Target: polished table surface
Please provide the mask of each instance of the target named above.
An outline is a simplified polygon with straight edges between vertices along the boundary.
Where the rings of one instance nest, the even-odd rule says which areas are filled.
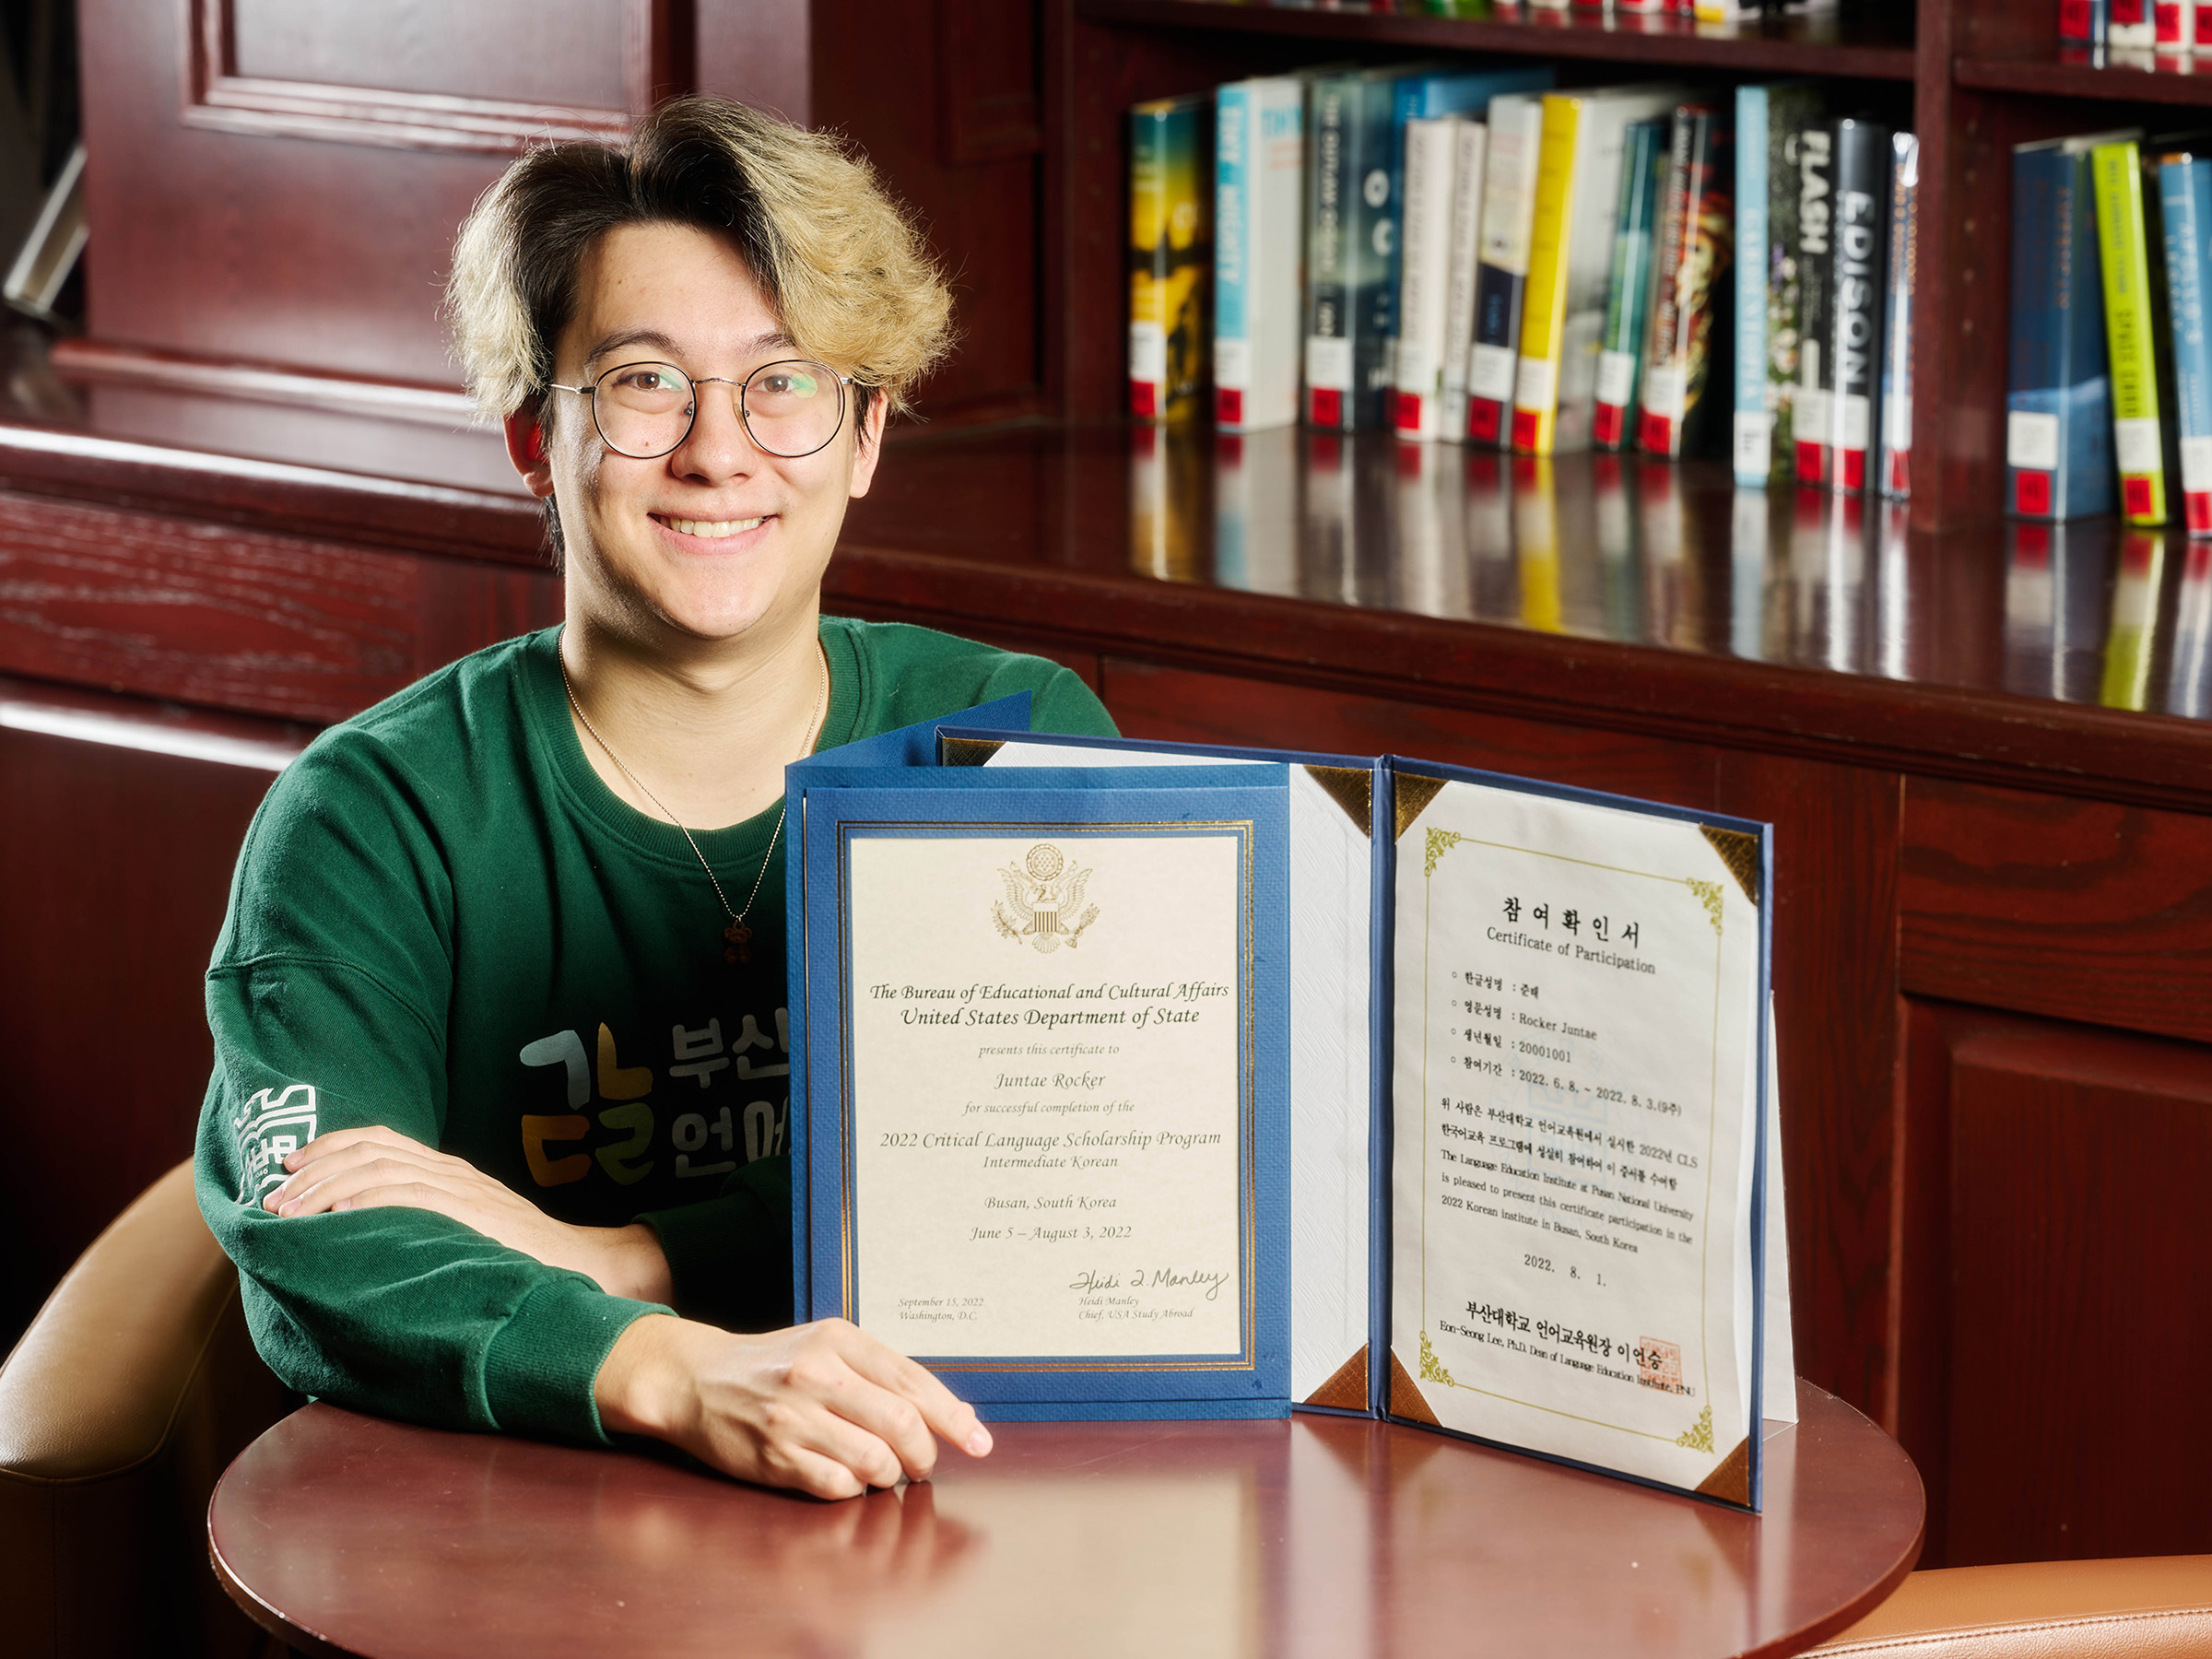
[[[229,1467],[210,1504],[210,1548],[219,1576],[248,1613],[301,1652],[385,1656],[629,1654],[1791,1654],[1833,1633],[1883,1600],[1911,1569],[1923,1537],[1923,1487],[1898,1446],[1842,1402],[1801,1382],[1799,1425],[1769,1424],[1766,1513],[1759,1517],[1413,1430],[1347,1418],[1300,1416],[1288,1422],[1000,1424],[995,1453],[978,1463],[947,1452],[935,1481],[831,1505],[749,1488],[660,1458],[414,1428],[314,1404],[271,1429]]]

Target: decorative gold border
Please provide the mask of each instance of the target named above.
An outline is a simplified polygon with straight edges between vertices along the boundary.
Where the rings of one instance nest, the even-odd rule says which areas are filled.
[[[1716,883],[1694,877],[1672,877],[1480,838],[1431,826],[1426,833],[1423,888],[1421,1203],[1420,1215],[1419,1359],[1422,1379],[1559,1418],[1688,1449],[1712,1450],[1710,1302],[1710,1262],[1714,1146],[1717,1135],[1723,923],[1723,892]],[[1680,1434],[1670,1436],[1585,1416],[1455,1381],[1431,1350],[1428,1330],[1426,1283],[1430,1095],[1428,1084],[1431,885],[1438,863],[1452,850],[1461,844],[1491,848],[1685,887],[1708,912],[1715,936],[1712,1079],[1709,1083],[1705,1200],[1700,1211],[1700,1348],[1704,1411],[1698,1423]],[[1394,1338],[1393,1367],[1399,1365]],[[1700,825],[1708,839],[1714,833]],[[1419,804],[1424,809],[1434,793]]]
[[[1239,1083],[1242,1168],[1240,1198],[1243,1257],[1241,1291],[1243,1351],[1234,1359],[1130,1357],[1090,1359],[1019,1358],[964,1360],[916,1355],[915,1359],[937,1371],[960,1372],[1243,1371],[1257,1370],[1257,1243],[1256,933],[1255,821],[1252,819],[1095,820],[953,820],[924,825],[915,820],[836,819],[833,826],[838,855],[837,900],[840,995],[839,1166],[841,1315],[858,1324],[853,1136],[848,1132],[853,1115],[850,920],[846,909],[850,885],[850,849],[856,830],[874,829],[1140,835],[1167,840],[1167,832],[1189,839],[1232,834],[1237,838],[1242,912],[1240,968],[1242,1034]],[[986,839],[979,832],[952,839]]]

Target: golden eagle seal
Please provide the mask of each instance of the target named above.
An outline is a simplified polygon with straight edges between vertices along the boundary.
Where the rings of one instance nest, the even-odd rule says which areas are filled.
[[[1082,932],[1099,916],[1097,905],[1082,908],[1085,888],[1092,871],[1074,868],[1056,846],[1042,842],[1031,847],[1020,864],[998,868],[1006,891],[1006,902],[993,901],[992,915],[999,933],[1010,939],[1028,942],[1041,953],[1049,953],[1064,944],[1074,949]]]

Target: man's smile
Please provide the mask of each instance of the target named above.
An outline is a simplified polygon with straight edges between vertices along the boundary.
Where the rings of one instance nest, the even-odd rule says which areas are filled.
[[[766,522],[763,516],[719,521],[709,521],[682,518],[658,513],[649,514],[655,522],[679,534],[708,539],[721,539],[739,535],[757,528]]]

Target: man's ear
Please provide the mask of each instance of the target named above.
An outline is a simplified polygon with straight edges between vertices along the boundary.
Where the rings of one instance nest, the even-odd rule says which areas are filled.
[[[867,411],[860,424],[849,494],[853,500],[865,496],[870,486],[879,455],[888,410],[888,398],[879,389],[869,400]]]
[[[508,455],[532,494],[541,500],[551,497],[554,488],[550,463],[539,411],[534,406],[527,405],[504,418],[503,431]]]

